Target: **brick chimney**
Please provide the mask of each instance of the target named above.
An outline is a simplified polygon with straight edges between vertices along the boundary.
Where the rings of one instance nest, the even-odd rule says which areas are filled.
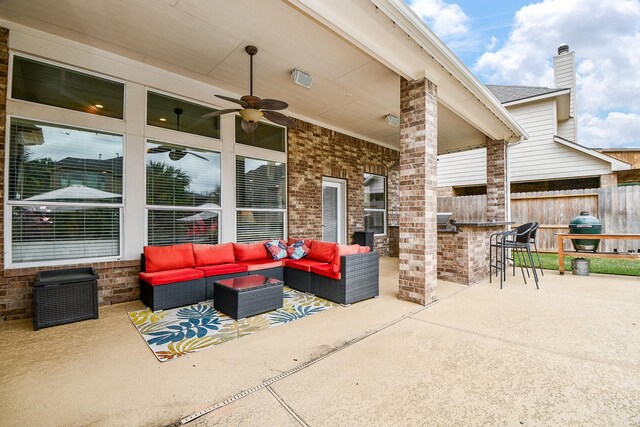
[[[570,100],[570,119],[558,123],[558,136],[577,143],[577,116],[575,60],[575,53],[570,51],[568,44],[561,44],[558,48],[558,55],[554,57],[554,79],[555,87],[560,88],[567,88],[571,89]]]

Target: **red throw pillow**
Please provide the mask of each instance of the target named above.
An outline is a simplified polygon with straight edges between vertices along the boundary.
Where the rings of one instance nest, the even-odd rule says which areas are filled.
[[[360,246],[359,252],[357,252],[361,254],[364,253],[369,253],[371,250],[369,246]]]
[[[360,249],[360,245],[355,244],[353,245],[337,245],[337,253],[333,260],[331,270],[333,273],[337,273],[341,272],[341,256],[351,255],[358,254]]]
[[[187,243],[178,245],[164,246],[148,246],[144,247],[145,263],[145,271],[149,273],[168,270],[187,268],[195,266],[195,260],[193,252],[193,247],[192,243]]]
[[[264,242],[256,242],[254,243],[233,243],[233,245],[235,260],[240,262],[271,258],[270,254],[267,250]]]
[[[231,263],[235,262],[233,244],[231,243],[223,243],[225,244],[212,245],[198,244],[194,244],[193,248],[195,259],[195,266],[202,266],[215,265],[227,263]]]
[[[314,241],[306,258],[322,262],[331,263],[335,255],[337,244],[333,242]]]

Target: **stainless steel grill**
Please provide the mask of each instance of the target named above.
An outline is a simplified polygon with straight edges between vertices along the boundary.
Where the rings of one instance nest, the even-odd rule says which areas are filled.
[[[453,212],[445,212],[443,213],[437,213],[437,231],[456,231],[457,227],[455,226],[455,222],[452,218]]]

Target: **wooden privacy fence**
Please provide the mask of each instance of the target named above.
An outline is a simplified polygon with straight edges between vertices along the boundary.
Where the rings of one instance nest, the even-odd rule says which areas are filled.
[[[537,240],[539,249],[557,251],[557,240],[554,233],[569,231],[568,223],[582,211],[586,210],[599,219],[603,225],[603,233],[617,233],[621,234],[640,233],[640,186],[628,186],[596,189],[515,193],[511,197],[511,206],[512,220],[517,224],[535,221],[541,222]],[[453,218],[458,221],[486,221],[486,194],[477,196],[443,197],[438,198],[438,212],[453,212]],[[637,253],[640,248],[640,240],[602,240],[598,251],[612,252],[616,250],[623,253],[633,250]],[[564,249],[571,250],[571,242],[566,239]]]

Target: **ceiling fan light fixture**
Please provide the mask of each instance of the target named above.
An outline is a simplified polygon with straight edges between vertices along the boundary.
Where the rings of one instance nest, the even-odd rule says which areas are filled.
[[[244,108],[246,109],[242,109],[239,113],[243,119],[244,120],[250,123],[256,123],[262,118],[264,114],[263,112],[256,109],[248,108]]]

